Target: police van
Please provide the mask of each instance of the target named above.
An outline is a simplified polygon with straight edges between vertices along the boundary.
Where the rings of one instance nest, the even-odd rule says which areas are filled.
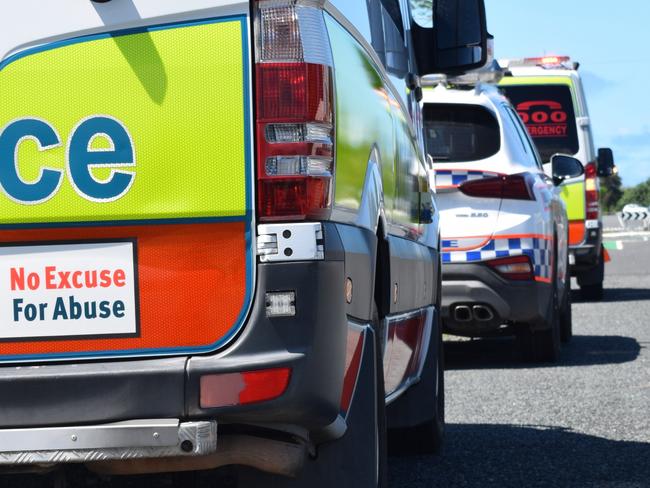
[[[494,82],[500,75],[498,68],[454,78],[427,79],[423,102],[426,148],[433,161],[433,177],[441,219],[443,275],[442,315],[445,332],[470,337],[513,335],[517,337],[525,360],[555,361],[558,357],[561,342],[569,340],[572,334],[570,288],[568,272],[568,225],[565,205],[559,195],[559,185],[568,178],[576,177],[583,172],[579,161],[566,155],[554,155],[547,173],[519,117],[507,100],[490,81]]]
[[[584,175],[564,182],[562,186],[562,197],[566,203],[569,219],[572,275],[576,276],[583,295],[590,299],[602,298],[603,288],[605,256],[602,246],[602,222],[599,198],[599,178],[613,175],[614,165],[612,150],[603,148],[595,152],[587,103],[578,69],[579,65],[565,56],[548,56],[540,58],[531,58],[499,61],[508,72],[499,85],[517,110],[535,143],[545,165],[555,153],[571,154],[583,163]]]
[[[440,264],[438,216],[429,187],[421,131],[419,75],[423,72],[470,69],[486,62],[486,34],[483,0],[426,2],[401,0],[185,0],[68,0],[61,2],[26,0],[0,6],[0,397],[0,465],[21,470],[50,470],[58,464],[84,463],[89,469],[110,475],[210,469],[225,465],[246,465],[275,476],[257,484],[279,486],[293,476],[301,486],[385,486],[387,426],[429,451],[439,448],[444,430],[444,387],[439,320]]]

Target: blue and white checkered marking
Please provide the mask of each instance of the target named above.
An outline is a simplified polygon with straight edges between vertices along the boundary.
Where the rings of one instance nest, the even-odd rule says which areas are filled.
[[[436,187],[441,188],[450,188],[457,187],[466,181],[470,181],[499,176],[498,173],[474,170],[440,170],[436,169]]]
[[[443,263],[471,263],[522,255],[528,255],[533,265],[535,277],[544,280],[551,280],[552,240],[534,237],[524,237],[522,238],[500,238],[492,239],[479,249],[468,251],[443,251],[442,256]],[[458,247],[458,240],[443,240],[442,247],[446,249]]]

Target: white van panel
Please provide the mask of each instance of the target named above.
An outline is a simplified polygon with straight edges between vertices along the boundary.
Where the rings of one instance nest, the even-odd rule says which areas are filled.
[[[241,14],[249,15],[250,2],[237,0],[125,0],[97,3],[90,0],[19,0],[3,8],[3,14],[0,18],[0,60],[29,47],[82,35],[177,21]]]

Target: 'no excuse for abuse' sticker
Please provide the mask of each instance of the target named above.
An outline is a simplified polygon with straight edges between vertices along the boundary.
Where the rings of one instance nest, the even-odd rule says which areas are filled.
[[[0,247],[0,339],[76,337],[131,336],[138,333],[137,288],[135,271],[134,242],[122,242]]]

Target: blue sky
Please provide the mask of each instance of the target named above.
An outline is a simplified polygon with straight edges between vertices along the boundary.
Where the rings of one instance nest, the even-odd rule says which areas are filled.
[[[624,186],[631,186],[650,178],[650,0],[626,0],[622,2],[607,0],[486,0],[487,15],[489,31],[495,36],[496,57],[522,57],[549,54],[569,55],[581,64],[580,68],[587,94],[596,147],[612,147]]]

